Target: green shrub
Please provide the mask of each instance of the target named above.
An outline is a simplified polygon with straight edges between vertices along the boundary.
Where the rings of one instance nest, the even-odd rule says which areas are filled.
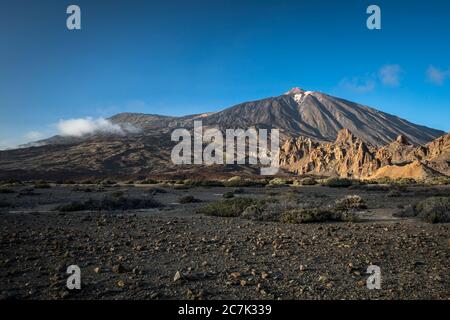
[[[379,178],[375,180],[376,184],[393,184],[394,182],[391,178],[385,177],[381,178]]]
[[[235,176],[223,182],[224,186],[229,187],[242,187],[247,186],[247,184],[245,180],[238,176]]]
[[[234,199],[230,199],[216,202],[208,204],[199,209],[198,209],[197,213],[203,214],[211,216],[232,217],[238,217],[243,213],[245,209],[253,205],[257,205],[262,203],[262,200],[259,200],[251,198],[236,198]]]
[[[441,176],[439,177],[431,178],[426,180],[425,182],[426,184],[435,185],[450,185],[450,177],[445,176]]]
[[[270,186],[271,185],[284,185],[288,184],[288,181],[286,179],[280,178],[275,178],[269,181]]]
[[[411,178],[401,178],[396,180],[395,179],[394,184],[401,185],[408,185],[415,184],[417,183],[415,179]]]
[[[349,212],[338,212],[326,209],[320,208],[311,208],[307,209],[294,209],[283,212],[280,217],[280,221],[284,223],[292,223],[296,224],[305,223],[332,222],[340,222],[357,221],[357,217],[353,213]]]
[[[88,200],[83,202],[75,201],[65,205],[61,205],[55,208],[61,212],[67,212],[89,210],[96,210],[100,211],[105,210],[122,210],[145,209],[159,207],[162,205],[157,201],[152,198],[141,199],[139,198],[127,198],[123,197],[115,198],[106,197],[101,200]]]
[[[338,200],[336,200],[334,208],[339,211],[349,211],[362,209],[366,209],[367,207],[364,200],[359,196],[357,195],[350,195]]]
[[[202,182],[201,180],[200,186],[207,187],[223,187],[224,185],[222,181],[216,180],[203,180]]]
[[[303,223],[322,222],[329,221],[334,221],[334,213],[330,211],[318,208],[313,208],[311,209],[294,209],[283,212],[280,217],[280,222],[287,223],[292,223],[296,224]]]
[[[329,178],[324,181],[324,185],[328,186],[329,187],[340,187],[345,188],[343,187],[348,187],[352,186],[352,181],[351,179],[343,178]]]
[[[432,197],[419,202],[414,208],[414,209],[418,216],[423,220],[430,223],[443,223],[450,222],[450,197]]]
[[[223,186],[228,187],[259,187],[263,186],[267,184],[266,180],[256,180],[244,179],[238,176],[236,176],[222,182]]]
[[[158,181],[154,179],[147,179],[140,181],[140,184],[158,184]]]

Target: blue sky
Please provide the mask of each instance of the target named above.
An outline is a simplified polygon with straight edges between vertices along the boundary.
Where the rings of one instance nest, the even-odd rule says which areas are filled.
[[[244,101],[279,95],[293,87],[324,92],[368,105],[430,127],[450,132],[450,2],[437,0],[418,1],[410,0],[369,1],[359,0],[333,1],[234,0],[144,1],[65,1],[61,0],[47,1],[0,0],[0,149],[58,133],[57,123],[62,119],[93,118],[107,117],[120,112],[137,112],[178,115],[216,111]],[[82,30],[70,31],[66,28],[66,7],[71,4],[79,4],[82,12]],[[369,31],[366,27],[366,8],[371,4],[380,5],[382,14],[382,30]]]

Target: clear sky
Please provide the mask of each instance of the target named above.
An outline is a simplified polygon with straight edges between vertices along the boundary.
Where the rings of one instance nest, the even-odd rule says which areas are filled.
[[[56,123],[63,119],[107,117],[120,112],[136,112],[178,115],[216,111],[241,102],[279,95],[293,87],[299,86],[307,90],[321,91],[367,105],[434,128],[450,131],[450,1],[436,0],[343,1],[225,0],[142,1],[58,0],[0,0],[0,149],[57,133]],[[71,4],[79,4],[82,14],[82,30],[70,31],[66,28],[66,7]],[[366,8],[371,4],[380,5],[382,15],[382,30],[367,30],[366,25]]]

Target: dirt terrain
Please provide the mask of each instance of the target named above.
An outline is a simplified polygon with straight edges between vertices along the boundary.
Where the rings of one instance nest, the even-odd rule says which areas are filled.
[[[381,188],[333,188],[318,186],[247,187],[235,192],[235,197],[249,197],[271,201],[288,199],[312,205],[325,205],[348,195],[360,195],[368,207],[359,211],[360,222],[294,224],[266,221],[257,221],[236,217],[206,216],[195,212],[207,203],[223,200],[223,195],[235,188],[205,187],[178,188],[168,185],[117,185],[113,186],[79,185],[55,185],[38,188],[22,185],[17,185],[0,194],[0,299],[445,299],[449,299],[449,251],[450,239],[448,223],[431,224],[411,218],[397,218],[392,215],[398,209],[434,195],[450,196],[450,186],[432,187],[410,186],[395,191]],[[54,209],[59,205],[77,201],[96,200],[117,196],[142,199],[151,198],[163,205],[154,208],[134,210],[98,210],[66,212]],[[66,290],[66,267],[77,264],[81,269],[81,290]],[[369,290],[366,286],[368,265],[376,265],[381,268],[382,282],[380,290]],[[194,201],[180,200],[187,195],[193,196]]]

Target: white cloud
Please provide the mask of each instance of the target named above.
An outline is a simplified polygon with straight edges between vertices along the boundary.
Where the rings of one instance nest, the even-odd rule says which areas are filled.
[[[41,132],[37,131],[30,131],[24,135],[24,138],[28,140],[35,141],[43,138],[44,136],[45,135]]]
[[[67,136],[80,137],[86,135],[86,134],[101,133],[117,134],[122,135],[126,133],[119,124],[114,124],[109,120],[103,118],[93,119],[90,117],[85,118],[74,119],[64,120],[60,120],[57,125],[60,135]]]
[[[386,65],[381,68],[380,69],[378,73],[380,79],[383,85],[392,87],[396,87],[399,86],[400,82],[400,76],[402,72],[403,72],[399,64],[395,64],[393,65]]]
[[[427,80],[432,83],[436,85],[443,85],[446,79],[450,77],[450,69],[448,70],[442,70],[432,65],[430,65],[427,70],[426,75],[427,73]]]
[[[340,81],[339,86],[347,90],[358,93],[366,93],[374,90],[376,85],[376,84],[374,80],[368,77],[363,78],[357,77],[354,77],[350,78],[345,78]]]

